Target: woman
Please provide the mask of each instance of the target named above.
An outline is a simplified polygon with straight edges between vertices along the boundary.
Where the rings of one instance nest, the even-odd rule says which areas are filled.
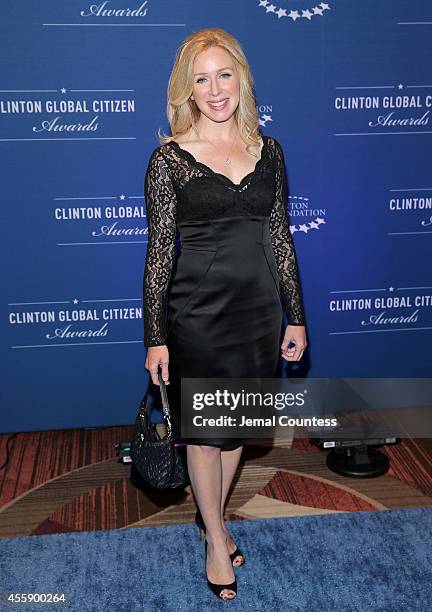
[[[145,366],[156,385],[159,365],[165,382],[178,384],[182,377],[223,378],[274,377],[279,358],[279,346],[283,359],[298,362],[306,346],[305,324],[293,241],[288,227],[285,208],[285,177],[283,152],[276,139],[258,132],[259,123],[253,91],[253,80],[244,54],[238,42],[224,30],[211,28],[193,33],[180,45],[169,81],[167,110],[172,136],[160,137],[162,144],[152,152],[145,177],[145,191],[148,221],[148,243],[144,279],[144,342],[148,350]],[[223,517],[226,498],[240,459],[244,439],[187,439],[187,459],[192,488],[198,507],[196,522],[205,532],[206,572],[208,585],[215,594],[224,599],[234,599],[237,589],[233,567],[240,567],[246,560],[230,536]],[[289,321],[280,346],[284,308],[288,315]],[[180,233],[182,249],[177,258],[175,243],[177,228]]]

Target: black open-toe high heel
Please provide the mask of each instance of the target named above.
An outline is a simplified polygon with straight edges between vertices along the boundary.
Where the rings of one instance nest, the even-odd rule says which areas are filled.
[[[225,601],[234,600],[237,594],[237,583],[236,578],[232,583],[228,584],[221,584],[213,583],[207,578],[207,583],[212,592],[219,598],[223,599]],[[226,589],[232,591],[235,593],[234,597],[223,597],[222,592]],[[207,555],[207,540],[205,540],[205,565],[206,567]]]
[[[245,558],[243,554],[240,549],[236,547],[235,551],[229,554],[233,567],[240,567],[245,564]],[[200,532],[200,538],[201,542],[204,539],[206,531],[206,527],[201,514],[198,509],[195,516],[195,522],[199,528]],[[242,561],[235,565],[235,559],[241,557]]]

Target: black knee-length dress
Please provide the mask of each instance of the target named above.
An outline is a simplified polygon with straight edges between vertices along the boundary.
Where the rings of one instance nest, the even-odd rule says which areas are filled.
[[[144,311],[144,343],[146,347],[168,345],[170,385],[168,385],[170,404],[179,420],[181,378],[250,378],[273,377],[277,368],[283,334],[282,323],[285,309],[290,325],[304,325],[305,321],[295,252],[285,209],[286,184],[283,149],[275,138],[262,134],[261,156],[253,171],[236,184],[223,174],[213,171],[174,141],[159,146],[152,152],[145,177],[144,190],[147,208],[148,241],[143,283]],[[223,438],[190,438],[187,443],[233,448],[244,443],[245,439]],[[180,235],[181,249],[178,256],[176,245],[177,229]]]

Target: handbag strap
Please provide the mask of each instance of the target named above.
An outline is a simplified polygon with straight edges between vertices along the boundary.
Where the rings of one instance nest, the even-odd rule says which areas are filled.
[[[167,437],[171,437],[171,433],[172,429],[171,424],[171,417],[169,407],[167,392],[166,386],[164,381],[162,377],[162,373],[159,367],[158,370],[158,376],[162,401],[162,407],[166,422],[167,426]]]

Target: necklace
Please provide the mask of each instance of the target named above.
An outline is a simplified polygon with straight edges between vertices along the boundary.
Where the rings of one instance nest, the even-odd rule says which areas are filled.
[[[227,156],[224,160],[224,163],[227,165],[231,164],[231,162],[230,155],[235,142],[237,137],[237,134],[236,134],[231,145],[229,152]],[[206,139],[202,139],[210,143],[219,153],[219,149],[210,141]]]

